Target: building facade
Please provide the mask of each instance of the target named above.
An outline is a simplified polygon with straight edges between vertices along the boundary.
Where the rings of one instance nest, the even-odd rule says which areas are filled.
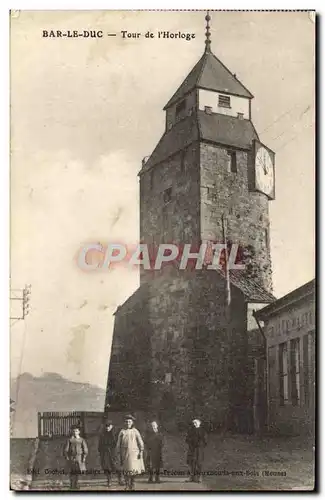
[[[260,142],[252,120],[252,95],[230,70],[211,52],[209,35],[207,36],[205,52],[165,106],[165,131],[150,157],[143,160],[140,173],[140,240],[154,250],[162,243],[190,244],[194,251],[202,242],[238,244],[245,269],[231,271],[228,275],[224,270],[194,269],[182,270],[173,265],[157,270],[141,269],[140,288],[116,312],[107,389],[106,406],[113,409],[124,408],[147,411],[165,421],[182,422],[195,412],[200,414],[215,427],[226,427],[246,431],[253,426],[255,365],[253,358],[254,349],[248,331],[249,314],[255,304],[266,305],[273,301],[268,202],[274,198],[274,154]]]
[[[258,319],[264,321],[264,331],[266,336],[268,380],[267,392],[268,396],[268,427],[271,432],[301,434],[313,434],[315,419],[315,281],[313,280],[255,313]]]

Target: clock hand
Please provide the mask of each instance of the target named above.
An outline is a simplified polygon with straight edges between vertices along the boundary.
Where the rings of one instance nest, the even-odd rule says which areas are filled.
[[[267,170],[266,165],[264,160],[262,160],[262,164],[265,176],[267,174]]]

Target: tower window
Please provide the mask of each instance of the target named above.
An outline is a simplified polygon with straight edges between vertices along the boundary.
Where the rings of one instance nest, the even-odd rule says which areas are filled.
[[[165,204],[169,203],[171,201],[172,195],[172,189],[171,187],[164,190],[163,195],[163,200]]]
[[[178,116],[183,112],[185,111],[186,105],[186,101],[185,99],[183,100],[179,103],[176,106],[176,116]]]
[[[180,168],[181,172],[184,172],[185,168],[185,152],[183,149],[180,154]]]
[[[269,232],[267,228],[265,230],[265,245],[268,249],[269,243]]]
[[[228,171],[229,171],[233,173],[237,173],[237,162],[236,151],[227,151],[228,157]]]
[[[151,170],[149,176],[150,174],[150,189],[153,189],[154,185],[154,174],[153,170]]]
[[[223,95],[219,95],[218,102],[218,106],[221,107],[229,108],[231,107],[230,96]]]

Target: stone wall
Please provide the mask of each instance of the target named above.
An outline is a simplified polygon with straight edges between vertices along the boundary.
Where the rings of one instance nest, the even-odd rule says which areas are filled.
[[[201,143],[200,150],[201,179],[200,183],[201,191],[201,240],[211,240],[222,242],[222,232],[221,217],[223,213],[227,220],[227,237],[234,243],[246,248],[250,246],[254,249],[253,266],[248,268],[250,275],[259,281],[267,290],[272,291],[272,276],[270,250],[270,231],[269,222],[268,199],[264,194],[249,191],[249,182],[252,166],[251,152],[236,150],[237,166],[237,173],[229,172],[229,157],[227,153],[228,148],[219,147],[211,144]]]
[[[252,409],[247,403],[253,399],[253,384],[247,384],[252,369],[248,354],[248,337],[246,331],[247,306],[243,296],[239,290],[232,288],[232,311],[229,319],[226,314],[225,303],[225,282],[215,271],[175,271],[156,279],[146,287],[146,293],[137,293],[118,310],[116,314],[110,375],[111,381],[117,392],[121,391],[124,397],[117,399],[118,404],[130,409],[143,409],[160,420],[180,426],[197,412],[215,428],[238,427]]]
[[[109,371],[105,407],[109,405],[115,408],[131,411],[135,408],[140,409],[147,406],[149,397],[150,363],[151,358],[150,347],[150,328],[148,324],[147,299],[147,291],[146,287],[141,287],[115,312],[115,319],[113,335],[112,350]]]
[[[155,166],[141,176],[140,181],[140,240],[152,248],[155,255],[157,246],[161,243],[172,243],[180,245],[190,242],[194,247],[199,244],[200,238],[199,226],[200,222],[199,185],[199,144],[193,142],[190,146]],[[141,284],[146,282],[162,274],[160,272],[141,270]],[[164,191],[171,187],[171,199],[168,203],[164,201]]]

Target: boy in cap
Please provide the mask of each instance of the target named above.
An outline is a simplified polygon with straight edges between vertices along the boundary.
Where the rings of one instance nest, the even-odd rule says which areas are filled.
[[[145,435],[146,459],[146,466],[149,472],[149,477],[148,482],[151,483],[153,482],[153,477],[155,474],[155,480],[158,484],[160,481],[160,470],[162,467],[162,459],[163,437],[159,429],[157,421],[151,421],[150,426]]]
[[[64,456],[68,462],[70,478],[70,489],[78,489],[78,483],[79,475],[86,472],[86,466],[85,462],[88,454],[88,448],[85,439],[80,436],[80,425],[74,425],[71,429],[71,437],[67,441],[64,448]]]
[[[125,478],[126,490],[134,490],[135,488],[134,484],[135,480],[135,476],[144,472],[144,465],[143,458],[144,444],[141,436],[138,430],[134,426],[135,418],[131,415],[125,415],[125,427],[121,430],[119,434],[116,448],[118,463]]]
[[[204,456],[204,449],[207,444],[207,438],[205,430],[201,427],[201,419],[198,417],[194,417],[192,421],[186,437],[186,442],[188,445],[188,449],[187,462],[189,466],[190,474],[189,482],[201,482],[201,477],[202,467]]]
[[[111,480],[112,472],[115,472],[116,468],[116,457],[115,457],[117,438],[117,434],[113,426],[113,422],[108,419],[105,423],[103,431],[100,436],[98,444],[98,451],[100,455],[101,466],[106,476],[107,480],[108,488],[111,484]],[[119,484],[122,484],[121,479],[121,474],[117,472]]]

